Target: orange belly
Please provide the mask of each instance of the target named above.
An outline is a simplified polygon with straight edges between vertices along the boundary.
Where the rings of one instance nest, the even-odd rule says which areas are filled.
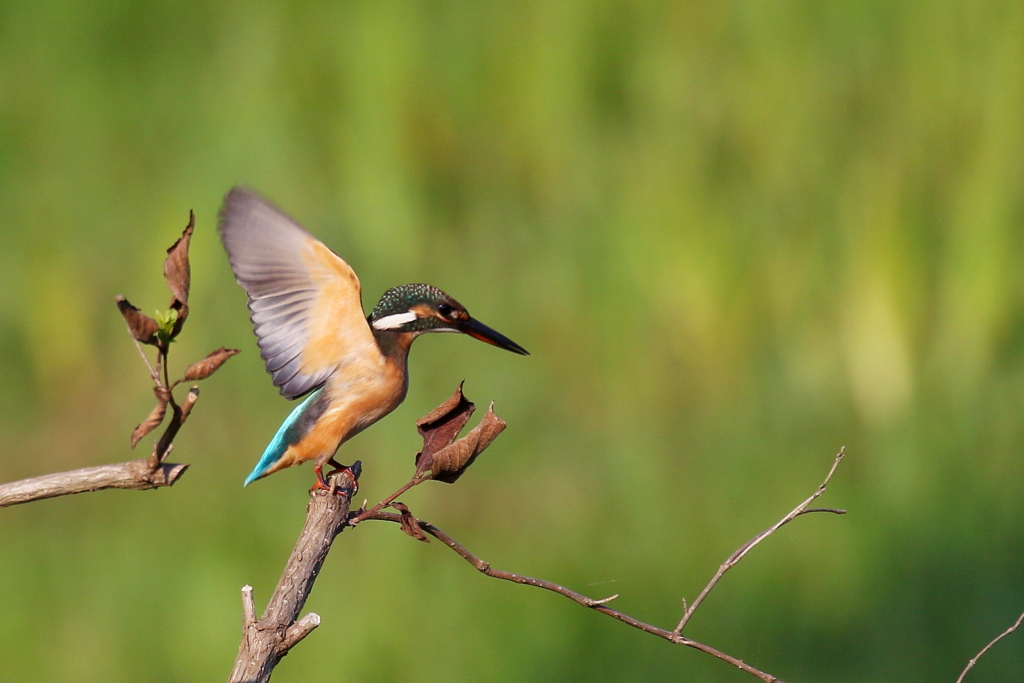
[[[313,426],[299,441],[289,447],[278,461],[268,470],[267,474],[310,460],[316,460],[322,464],[332,457],[341,444],[388,414],[404,400],[407,389],[407,377],[405,368],[385,358],[381,358],[379,363],[361,363],[354,367],[349,366],[343,376],[330,378],[323,391],[327,392],[330,405]]]

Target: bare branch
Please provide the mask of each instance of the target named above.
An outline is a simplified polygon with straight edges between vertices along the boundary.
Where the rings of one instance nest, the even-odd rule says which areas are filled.
[[[828,512],[843,515],[844,510],[828,508],[809,508],[810,503],[822,494],[845,454],[842,449],[837,455],[825,480],[811,496],[777,523],[743,545],[729,557],[693,604],[688,606],[683,599],[684,619],[676,629],[671,631],[643,622],[622,612],[608,607],[607,603],[617,598],[618,594],[602,599],[594,599],[555,583],[493,568],[489,563],[479,558],[436,526],[422,520],[415,520],[421,530],[435,537],[458,554],[482,573],[491,577],[540,588],[559,594],[583,606],[604,614],[635,628],[673,643],[693,648],[718,658],[768,683],[783,683],[781,680],[713,647],[681,635],[682,628],[698,606],[727,570],[736,564],[752,548],[788,522],[803,514],[814,512]],[[354,520],[380,520],[402,524],[402,515],[384,511],[376,508],[353,515]]]
[[[679,635],[693,615],[696,610],[728,570],[734,566],[753,548],[780,528],[800,515],[811,512],[831,512],[837,514],[845,514],[845,510],[827,509],[808,509],[809,505],[816,499],[825,492],[828,483],[838,467],[844,456],[844,447],[837,454],[830,470],[822,483],[814,493],[778,522],[753,538],[735,551],[719,568],[715,575],[689,607],[685,609],[682,618],[672,633]]]
[[[305,523],[266,610],[260,619],[256,621],[250,586],[243,589],[243,635],[229,683],[264,683],[269,680],[275,666],[292,648],[319,625],[320,617],[314,613],[298,618],[335,537],[344,528],[350,507],[350,496],[355,485],[348,472],[344,472],[331,480],[331,487],[339,492],[317,490],[312,492]]]
[[[998,642],[1018,629],[1024,621],[1024,613],[1018,618],[1015,623],[991,641],[976,655],[969,662],[956,681],[956,683],[961,683],[966,675],[975,665],[980,658],[991,648]]]
[[[149,457],[123,463],[111,464],[40,476],[0,485],[0,508],[47,498],[113,488],[144,490],[174,485],[190,465],[163,463],[154,468]]]
[[[712,655],[728,663],[769,683],[784,683],[780,679],[759,670],[738,659],[719,651],[712,647],[639,620],[624,613],[607,607],[605,603],[619,596],[617,595],[602,599],[594,599],[555,583],[493,568],[489,563],[479,558],[436,526],[422,520],[417,520],[421,529],[439,540],[453,550],[482,573],[490,577],[510,581],[514,583],[533,586],[559,594],[581,605],[602,613],[640,630],[671,642],[691,647]],[[401,523],[401,515],[389,512],[377,511],[364,518],[368,520],[378,520]]]
[[[45,475],[0,485],[0,508],[42,499],[112,488],[145,490],[173,485],[188,468],[189,464],[170,464],[165,462],[173,447],[173,440],[188,417],[198,397],[198,388],[193,386],[180,406],[171,401],[173,413],[171,420],[154,448],[153,454],[147,458],[121,463],[104,465]]]

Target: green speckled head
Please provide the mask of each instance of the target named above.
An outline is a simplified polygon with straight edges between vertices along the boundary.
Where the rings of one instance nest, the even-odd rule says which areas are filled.
[[[433,286],[421,283],[404,285],[387,290],[369,316],[368,321],[375,330],[401,332],[458,331],[454,324],[469,318],[465,308],[450,296]]]
[[[425,284],[410,284],[390,289],[383,296],[368,318],[379,345],[389,353],[402,349],[407,350],[413,338],[424,332],[459,332],[504,349],[524,355],[528,355],[525,349],[501,334],[472,318],[461,304],[439,289]]]

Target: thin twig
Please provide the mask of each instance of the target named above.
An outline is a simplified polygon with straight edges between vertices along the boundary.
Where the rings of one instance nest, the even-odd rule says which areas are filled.
[[[809,508],[804,510],[799,513],[801,515],[805,514],[818,513],[828,513],[840,515],[846,514],[848,512],[844,509],[834,508]]]
[[[1015,623],[991,641],[976,655],[971,659],[956,681],[956,683],[961,683],[966,675],[975,665],[980,658],[991,648],[998,642],[1018,629],[1024,620],[1024,613],[1018,618]]]
[[[192,386],[180,406],[175,402],[170,391],[166,392],[170,398],[168,402],[172,412],[171,418],[164,432],[155,445],[150,460],[154,468],[158,466],[168,457],[174,439],[187,419],[199,395],[199,386]]]
[[[156,381],[157,386],[159,387],[163,386],[160,377],[162,370],[162,356],[158,351],[157,355],[155,371],[157,376]],[[168,388],[167,386],[163,388]]]
[[[316,628],[321,624],[321,618],[317,613],[311,612],[298,620],[287,629],[279,649],[286,652],[303,639]]]
[[[169,379],[169,366],[167,358],[167,351],[166,347],[161,347],[159,351],[160,364],[163,366],[164,382],[163,386],[169,389],[172,385]],[[173,397],[173,393],[168,392],[169,397],[169,401],[172,407],[176,405]]]
[[[241,589],[243,606],[243,629],[248,629],[256,623],[255,608],[253,593],[253,589],[251,585],[246,585]]]
[[[822,483],[814,493],[778,522],[756,536],[739,548],[721,565],[716,573],[694,601],[686,608],[680,621],[674,630],[674,634],[679,635],[700,605],[728,570],[734,566],[753,548],[780,528],[802,514],[813,512],[828,512],[836,514],[845,514],[845,510],[818,508],[808,509],[809,504],[824,493],[828,483],[834,474],[843,458],[845,447],[837,453],[830,470]]]
[[[157,387],[161,387],[161,384],[158,371],[154,370],[139,341],[133,337],[133,341],[148,370],[151,378]]]

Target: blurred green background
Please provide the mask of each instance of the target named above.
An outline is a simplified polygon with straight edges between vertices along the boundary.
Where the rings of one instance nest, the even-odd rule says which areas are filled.
[[[177,371],[221,344],[245,350],[209,381],[171,459],[193,464],[178,486],[153,492],[103,492],[0,510],[0,681],[165,682],[225,679],[238,646],[241,585],[251,582],[261,611],[301,526],[311,470],[291,469],[243,490],[241,482],[292,405],[279,398],[259,360],[246,310],[214,231],[220,197],[239,181],[264,191],[349,261],[361,277],[367,308],[387,286],[433,282],[534,354],[524,359],[459,336],[430,336],[415,345],[409,398],[393,415],[346,446],[340,457],[366,463],[360,495],[377,501],[407,479],[418,441],[413,423],[466,379],[466,394],[482,406],[492,399],[510,428],[457,485],[427,484],[402,497],[417,514],[441,526],[495,566],[559,582],[598,598],[619,592],[618,609],[669,628],[729,552],[783,515],[817,486],[841,445],[849,455],[821,504],[850,508],[847,517],[805,516],[758,548],[722,582],[688,627],[688,634],[790,681],[953,681],[968,659],[1024,609],[1024,5],[1013,1],[909,2],[372,2],[7,2],[0,16],[0,481],[131,458],[127,436],[152,407],[149,381],[112,302],[121,293],[149,313],[168,304],[159,264],[194,208],[192,316],[172,356]],[[416,544],[391,525],[367,525],[339,538],[308,604],[324,624],[277,668],[274,681],[745,681],[753,679],[701,653],[670,645],[542,591],[486,579],[439,543]],[[1004,681],[1024,678],[1024,637],[1018,633],[981,660],[969,681]]]

